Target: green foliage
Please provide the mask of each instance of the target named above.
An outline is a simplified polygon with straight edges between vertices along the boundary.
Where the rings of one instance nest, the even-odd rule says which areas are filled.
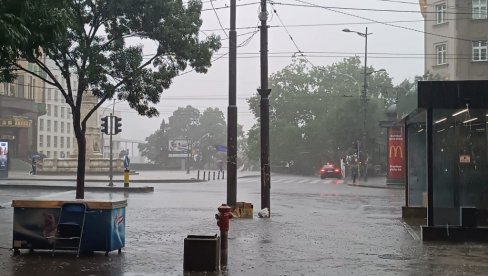
[[[355,57],[324,67],[310,67],[305,60],[297,60],[283,69],[273,74],[270,78],[270,86],[272,90],[270,96],[270,160],[273,167],[288,163],[292,160],[298,170],[305,173],[317,168],[323,162],[329,161],[338,162],[339,158],[350,151],[353,143],[362,137],[363,125],[362,106],[360,102],[360,97],[363,87],[364,77],[360,59]],[[368,74],[367,107],[367,118],[366,122],[368,149],[385,140],[377,123],[385,118],[384,112],[388,104],[385,92],[393,89],[391,79],[386,72],[379,72],[372,74]],[[259,125],[255,124],[248,133],[247,156],[252,160],[259,160],[260,154]],[[259,119],[259,95],[248,100],[251,112]],[[369,67],[367,72],[373,72],[375,68]]]
[[[39,47],[51,42],[56,42],[65,25],[68,20],[66,16],[62,11],[64,0],[41,1],[17,0],[2,0],[0,3],[0,82],[10,82],[14,80],[15,74],[13,65],[22,55],[21,51],[27,51],[31,54],[40,55]]]
[[[0,60],[0,68],[13,69],[27,72],[56,87],[72,110],[74,132],[78,143],[77,198],[83,198],[86,141],[85,136],[87,121],[92,115],[106,100],[114,98],[125,101],[141,115],[149,117],[159,115],[154,105],[160,101],[160,96],[179,73],[191,66],[196,72],[205,73],[211,64],[211,57],[220,47],[220,39],[212,34],[201,40],[198,34],[202,23],[200,16],[202,5],[201,1],[191,0],[184,3],[180,0],[56,0],[50,1],[20,0],[20,9],[2,13],[0,19],[9,24],[5,29],[14,31],[8,34],[0,46],[0,51],[6,51],[8,55]],[[81,109],[83,97],[89,92],[100,100],[82,119]],[[15,63],[15,58],[23,58],[41,68],[42,74],[31,71],[19,63]],[[143,44],[155,45],[155,49],[147,53],[143,51]],[[7,43],[17,36],[24,39],[16,43]],[[67,86],[54,76],[59,71]],[[55,68],[47,64],[44,56],[55,63]],[[15,2],[6,0],[6,7]],[[135,40],[142,44],[134,45]],[[12,13],[13,19],[8,21]]]
[[[139,145],[139,150],[141,151],[141,155],[147,157],[151,162],[159,164],[168,164],[175,160],[168,157],[168,140],[189,138],[194,153],[199,156],[199,164],[202,168],[207,164],[214,164],[217,159],[225,159],[225,154],[216,152],[214,145],[225,145],[227,137],[226,135],[227,129],[224,113],[217,108],[207,108],[202,113],[197,109],[191,106],[179,107],[169,118],[169,122],[167,125],[164,120],[159,129],[148,137],[146,139],[146,143]],[[242,126],[239,127],[238,135],[242,137]]]

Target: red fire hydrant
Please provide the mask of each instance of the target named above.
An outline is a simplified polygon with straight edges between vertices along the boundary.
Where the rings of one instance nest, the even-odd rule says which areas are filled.
[[[217,225],[219,226],[221,234],[221,266],[225,267],[226,265],[227,267],[228,244],[228,234],[230,223],[230,219],[232,218],[231,207],[226,204],[222,204],[222,205],[218,207],[218,209],[219,213],[215,215],[215,216],[217,220]]]

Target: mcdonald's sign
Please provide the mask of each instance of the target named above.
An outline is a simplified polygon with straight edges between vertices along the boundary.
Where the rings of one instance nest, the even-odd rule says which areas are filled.
[[[405,156],[404,153],[404,133],[402,127],[392,127],[388,129],[388,179],[403,179],[404,177]]]
[[[397,145],[390,145],[389,152],[389,158],[396,158],[398,157],[403,158],[403,150],[401,146]]]

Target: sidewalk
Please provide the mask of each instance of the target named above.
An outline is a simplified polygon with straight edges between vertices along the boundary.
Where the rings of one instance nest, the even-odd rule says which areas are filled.
[[[358,179],[357,178],[356,183],[353,184],[351,178],[348,178],[344,179],[344,182],[351,186],[364,187],[370,188],[389,189],[404,189],[404,185],[388,185],[386,182],[386,177],[382,176],[384,177],[369,177],[367,181],[365,181],[362,179]]]

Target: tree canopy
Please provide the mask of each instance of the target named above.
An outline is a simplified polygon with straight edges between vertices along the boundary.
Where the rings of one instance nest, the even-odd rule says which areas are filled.
[[[151,117],[159,114],[153,104],[158,103],[162,92],[169,87],[174,77],[189,67],[200,73],[205,73],[211,64],[211,57],[220,46],[220,39],[213,34],[201,39],[199,33],[202,22],[200,18],[202,3],[196,0],[184,2],[180,0],[121,0],[117,1],[105,0],[59,0],[63,4],[55,9],[44,9],[48,16],[64,15],[61,28],[55,33],[55,39],[44,39],[45,31],[33,36],[36,27],[30,26],[28,15],[19,14],[19,22],[11,23],[16,27],[20,22],[26,24],[26,30],[20,25],[19,33],[29,30],[29,36],[21,36],[26,40],[16,45],[11,45],[14,55],[38,66],[43,73],[34,72],[10,59],[4,60],[0,67],[29,73],[56,87],[64,97],[67,105],[72,109],[74,131],[78,144],[77,198],[83,198],[86,142],[85,135],[87,121],[100,105],[109,99],[115,98],[125,101],[141,115]],[[82,118],[81,110],[82,100],[87,93],[96,96],[100,101]],[[25,0],[26,6],[31,7],[34,3],[47,1]],[[144,52],[144,45],[154,45],[154,50]],[[60,73],[66,84],[56,78],[55,71]],[[48,65],[44,57],[48,58],[54,62],[54,68]],[[40,19],[32,22],[47,28]],[[38,45],[42,48],[32,47]]]
[[[201,112],[197,109],[191,106],[179,107],[168,119],[169,123],[166,123],[164,119],[159,129],[146,138],[146,143],[138,145],[141,155],[147,157],[151,162],[167,167],[177,163],[174,158],[168,157],[168,146],[170,140],[179,139],[188,139],[195,155],[199,159],[193,163],[198,167],[203,169],[208,165],[214,164],[217,158],[224,158],[223,154],[219,154],[216,150],[215,145],[225,145],[227,137],[226,135],[227,129],[224,113],[217,108],[208,108]],[[238,136],[243,137],[242,126],[239,126]]]
[[[325,67],[310,67],[306,61],[300,59],[270,76],[270,86],[272,90],[270,97],[270,134],[271,162],[273,166],[280,166],[293,160],[296,170],[303,172],[308,172],[319,167],[322,162],[331,161],[336,162],[345,154],[352,150],[353,144],[359,140],[362,134],[363,118],[361,114],[360,94],[363,87],[363,69],[359,58],[353,57]],[[385,71],[368,75],[367,106],[367,138],[368,148],[373,149],[385,139],[377,123],[384,118],[384,112],[392,97],[385,91],[391,91],[393,87],[391,79]],[[247,152],[250,159],[259,160],[259,127],[257,123],[249,132]],[[259,118],[259,95],[248,100],[252,112]],[[375,68],[369,67],[367,72],[373,72]]]

